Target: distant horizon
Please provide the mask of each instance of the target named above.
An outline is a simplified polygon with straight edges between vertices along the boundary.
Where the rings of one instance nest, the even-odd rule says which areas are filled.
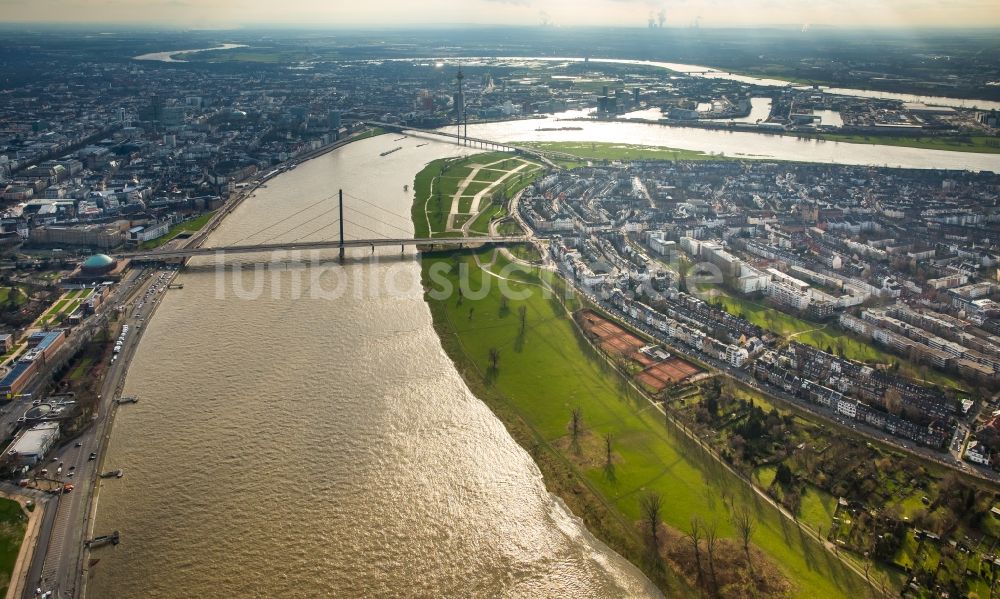
[[[207,25],[131,22],[76,22],[64,21],[0,20],[0,28],[29,26],[49,28],[87,30],[102,33],[99,29],[117,30],[186,31],[194,32],[231,31],[359,31],[372,31],[389,30],[393,31],[473,28],[484,29],[520,29],[541,31],[580,30],[602,30],[651,31],[647,26],[582,24],[578,25],[527,25],[508,23],[460,23],[456,22],[389,24],[381,23],[362,23],[346,25],[304,23],[249,23],[213,26]],[[676,31],[748,31],[781,30],[796,33],[807,33],[811,31],[849,31],[922,32],[957,32],[966,31],[983,32],[1000,31],[1000,24],[981,25],[929,26],[843,25],[811,24],[805,32],[800,25],[777,23],[770,24],[762,23],[754,25],[701,25],[697,27],[674,25],[668,25],[651,30]]]
[[[288,0],[278,3],[267,0],[178,0],[109,0],[97,3],[90,0],[0,0],[4,8],[3,23],[18,24],[157,26],[163,28],[244,28],[261,26],[357,29],[388,29],[452,26],[527,26],[545,24],[562,27],[605,26],[645,29],[649,26],[672,28],[759,28],[786,27],[807,30],[814,27],[911,30],[921,28],[945,29],[1000,28],[1000,13],[995,0],[954,0],[942,2],[923,0],[423,0],[419,4],[402,0],[384,0],[366,3],[328,2],[324,0]]]

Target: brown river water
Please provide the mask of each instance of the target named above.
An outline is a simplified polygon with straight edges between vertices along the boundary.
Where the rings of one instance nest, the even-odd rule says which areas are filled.
[[[124,389],[142,400],[118,411],[104,469],[124,468],[124,479],[104,481],[99,498],[96,530],[121,530],[120,546],[102,549],[87,590],[90,598],[280,597],[659,597],[639,571],[588,533],[580,521],[546,491],[539,470],[490,410],[469,391],[440,346],[419,285],[419,266],[411,252],[401,259],[398,248],[378,251],[383,259],[373,265],[361,249],[342,267],[331,261],[255,270],[243,259],[220,271],[209,261],[178,276],[185,288],[168,291],[145,332]],[[336,225],[307,235],[336,220],[333,201],[307,208],[340,188],[385,210],[347,198],[347,236],[370,237],[365,227],[393,237],[406,228],[412,195],[402,189],[429,160],[459,153],[455,145],[388,135],[355,143],[306,163],[273,180],[229,216],[207,245],[233,243],[295,214],[245,241],[334,238]],[[384,226],[353,209],[352,204],[393,224]],[[380,153],[398,146],[404,149],[381,158]]]

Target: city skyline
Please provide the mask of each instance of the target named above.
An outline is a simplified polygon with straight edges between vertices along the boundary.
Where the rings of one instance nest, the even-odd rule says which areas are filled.
[[[452,0],[429,0],[418,5],[397,0],[370,3],[332,4],[310,0],[297,0],[281,3],[253,0],[237,4],[227,0],[192,2],[184,0],[108,0],[98,3],[75,0],[3,0],[4,22],[135,24],[204,27],[235,27],[251,25],[300,25],[342,27],[381,26],[413,26],[471,24],[581,26],[607,25],[611,26],[726,27],[795,26],[804,29],[818,26],[904,28],[1000,27],[1000,12],[990,0],[962,0],[947,3],[895,0],[864,2],[859,0],[807,2],[796,0],[679,0],[665,3],[640,0],[589,0],[580,3],[567,0],[473,0],[465,3]]]

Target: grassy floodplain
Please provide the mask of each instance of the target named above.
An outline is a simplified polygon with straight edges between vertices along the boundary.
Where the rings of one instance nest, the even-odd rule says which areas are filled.
[[[657,491],[664,500],[663,521],[672,528],[685,531],[696,516],[717,526],[721,537],[736,536],[729,520],[734,507],[748,507],[760,521],[753,541],[792,582],[793,597],[841,597],[863,592],[866,583],[760,497],[746,484],[671,426],[665,426],[664,417],[588,347],[562,305],[542,296],[540,272],[522,267],[510,268],[500,257],[485,271],[478,264],[494,258],[488,253],[424,257],[424,273],[432,290],[431,269],[449,269],[446,279],[457,288],[459,264],[470,271],[470,289],[482,289],[485,281],[490,281],[489,292],[481,299],[428,299],[442,343],[473,391],[491,406],[519,442],[528,449],[540,464],[550,490],[561,496],[599,537],[645,570],[670,595],[681,590],[675,576],[656,571],[644,558],[643,542],[634,523],[640,519],[639,498],[649,491]],[[570,448],[568,426],[573,408],[581,409],[586,433],[583,445],[611,434],[615,457],[614,476],[610,478],[602,462]],[[502,306],[497,273],[509,278],[511,291],[530,291],[529,298]],[[498,368],[493,372],[488,361],[492,348],[500,351]],[[518,313],[522,305],[526,310],[526,331],[521,336]]]
[[[714,154],[698,151],[664,147],[602,142],[517,142],[516,145],[538,149],[574,155],[587,160],[610,161],[621,160],[625,161],[636,160],[726,160],[733,159],[721,154]]]
[[[469,232],[487,234],[490,220],[503,214],[502,206],[490,204],[486,196],[479,205],[473,205],[473,197],[478,193],[488,189],[487,196],[497,193],[507,197],[536,180],[543,172],[540,167],[531,162],[516,175],[508,176],[508,172],[523,164],[524,160],[514,159],[506,152],[479,153],[466,158],[436,160],[427,165],[415,178],[414,187],[415,199],[411,212],[416,237],[428,237],[445,236],[458,233],[446,231],[454,195],[461,189],[460,212],[470,214],[466,220],[473,219]],[[467,181],[475,165],[491,165],[479,170],[471,181]]]
[[[1000,153],[1000,138],[979,135],[965,136],[909,136],[826,133],[798,135],[802,137],[849,143],[879,145],[962,152],[985,153]]]
[[[26,529],[27,518],[19,503],[5,498],[0,498],[0,593],[5,593],[9,590],[10,579],[23,539]]]
[[[547,487],[561,498],[603,541],[637,565],[670,596],[694,596],[690,581],[652,559],[637,523],[640,518],[640,498],[652,491],[663,497],[662,521],[675,531],[687,531],[694,517],[716,527],[721,538],[735,538],[731,517],[737,509],[749,509],[758,521],[753,543],[790,583],[790,595],[797,597],[841,597],[866,592],[866,583],[810,535],[781,513],[750,486],[672,424],[597,353],[578,331],[569,312],[579,306],[570,298],[565,305],[542,294],[543,287],[562,289],[563,283],[549,272],[509,263],[500,252],[489,251],[424,254],[422,265],[428,303],[442,344],[473,391],[492,408],[518,442],[530,452],[544,474]],[[456,177],[441,177],[442,161],[434,161],[416,176],[413,215],[417,236],[442,230],[444,223],[433,202],[436,180],[446,189]],[[568,426],[574,408],[582,411],[584,432],[574,447]],[[611,435],[614,458],[611,471],[598,456],[605,435]],[[459,289],[459,270],[468,271],[467,290],[438,297],[432,292],[442,286]],[[526,297],[503,301],[500,282]],[[491,365],[491,350],[498,351],[496,369]]]
[[[665,147],[599,142],[518,142],[516,145],[571,154],[587,160],[609,161],[622,160],[719,160],[736,159],[719,154]],[[784,135],[809,139],[850,143],[976,153],[1000,153],[1000,139],[983,135],[957,136],[919,136],[873,135],[833,133],[807,133],[789,132]]]

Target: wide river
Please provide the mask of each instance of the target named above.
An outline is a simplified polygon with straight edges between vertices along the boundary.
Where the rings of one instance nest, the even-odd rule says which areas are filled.
[[[101,487],[96,530],[121,530],[122,545],[100,550],[88,592],[93,598],[282,597],[497,597],[610,597],[659,595],[637,570],[597,540],[545,488],[538,469],[484,404],[472,395],[441,348],[420,288],[418,262],[386,249],[377,265],[360,252],[344,266],[329,262],[217,269],[207,262],[180,275],[184,288],[169,291],[148,327],[126,382],[125,393],[139,395],[142,402],[119,409],[106,461],[107,469],[125,468],[125,479],[106,481]],[[208,244],[332,238],[336,213],[330,202],[316,203],[342,187],[347,193],[348,236],[370,236],[369,229],[392,237],[411,230],[408,215],[413,196],[402,189],[430,159],[462,153],[456,145],[390,134],[350,144],[277,177],[243,204],[214,233]],[[1000,156],[805,141],[761,135],[618,123],[568,123],[555,118],[470,126],[470,134],[509,140],[588,140],[661,145],[752,156],[833,162],[1000,170]],[[536,128],[561,124],[584,127],[582,131],[538,132]]]
[[[586,116],[588,111],[569,111],[544,118],[469,125],[469,136],[501,141],[542,141],[597,142],[671,147],[746,158],[773,159],[841,164],[920,168],[933,168],[1000,172],[1000,154],[973,153],[838,142],[759,133],[633,123],[574,120]],[[579,128],[570,130],[556,130],[564,127]],[[453,126],[445,131],[454,132]]]
[[[211,266],[182,273],[183,289],[169,291],[147,329],[124,388],[142,401],[119,411],[106,460],[107,469],[124,468],[127,476],[101,486],[96,529],[122,531],[123,543],[102,551],[87,593],[94,598],[287,597],[659,597],[640,572],[601,543],[546,490],[537,467],[487,407],[470,392],[440,346],[419,284],[419,263],[389,250],[377,266],[361,256],[343,268],[331,262],[299,268],[216,272]],[[328,196],[339,187],[396,214],[408,215],[413,195],[402,191],[428,160],[457,153],[455,145],[387,135],[347,145],[277,178],[229,216],[209,243],[234,243]],[[320,204],[250,239],[296,239],[337,218]],[[355,211],[351,204],[409,230],[408,216],[396,218],[348,197],[347,235],[368,236],[362,226],[398,237],[398,232]],[[337,233],[332,227],[309,238],[318,239]],[[380,153],[399,145],[404,149],[380,158]]]

